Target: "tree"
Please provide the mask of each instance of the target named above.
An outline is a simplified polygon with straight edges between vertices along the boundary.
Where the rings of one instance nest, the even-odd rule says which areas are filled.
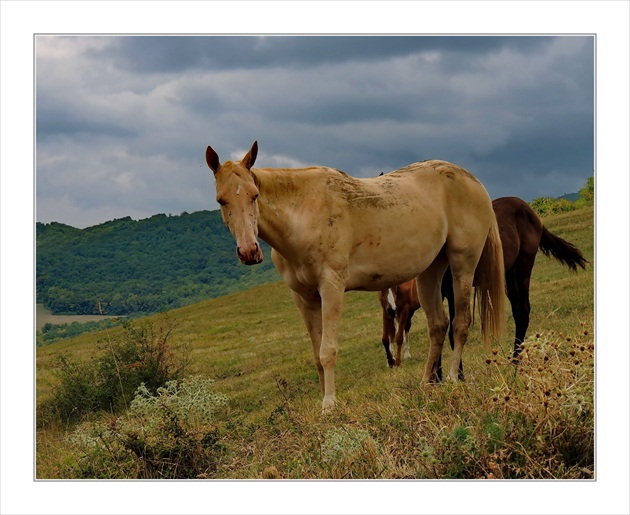
[[[594,202],[594,196],[595,198],[594,189],[594,177],[588,177],[586,184],[583,188],[579,190],[580,199],[581,199],[586,203],[590,203]]]

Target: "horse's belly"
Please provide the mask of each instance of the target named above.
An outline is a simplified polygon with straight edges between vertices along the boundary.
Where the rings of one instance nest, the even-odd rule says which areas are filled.
[[[411,213],[404,211],[399,213],[389,211],[387,221],[382,217],[373,217],[365,216],[355,222],[354,243],[349,258],[349,273],[348,290],[356,289],[373,291],[398,285],[417,276],[431,265],[445,244],[448,232],[448,225],[444,215],[426,209],[422,216],[415,212]]]
[[[442,246],[422,252],[406,253],[394,252],[388,256],[365,255],[355,254],[350,262],[349,277],[346,290],[378,291],[401,284],[417,276],[430,266],[439,252]]]

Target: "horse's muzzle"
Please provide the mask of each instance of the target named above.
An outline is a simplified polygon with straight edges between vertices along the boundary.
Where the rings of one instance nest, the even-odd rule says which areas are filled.
[[[259,245],[256,242],[254,247],[248,251],[242,251],[240,247],[237,247],[237,255],[239,259],[243,264],[248,265],[253,265],[261,263],[263,260],[263,255]]]

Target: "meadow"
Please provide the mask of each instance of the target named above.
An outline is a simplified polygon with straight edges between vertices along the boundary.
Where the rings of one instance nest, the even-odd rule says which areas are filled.
[[[65,363],[94,363],[129,335],[122,326],[66,340],[36,350],[37,427],[36,478],[175,478],[394,479],[489,478],[508,479],[595,479],[594,381],[595,361],[594,318],[594,209],[589,207],[543,218],[545,225],[555,234],[574,243],[591,263],[577,274],[539,253],[533,273],[531,291],[532,316],[520,366],[510,364],[514,326],[510,316],[505,339],[485,349],[480,342],[478,319],[472,327],[464,352],[465,382],[423,386],[420,382],[428,349],[426,322],[422,310],[415,314],[411,331],[411,358],[395,369],[388,368],[381,342],[381,313],[376,293],[350,292],[346,294],[336,373],[338,406],[322,416],[320,391],[310,341],[287,287],[282,282],[266,285],[156,315],[133,323],[158,328],[152,331],[172,359],[186,350],[185,369],[178,383],[173,382],[157,391],[139,390],[134,400],[125,397],[123,409],[97,410],[77,419],[55,416],[49,405],[58,395]],[[450,347],[444,346],[444,364],[450,364]],[[120,380],[119,361],[114,360],[116,371]]]

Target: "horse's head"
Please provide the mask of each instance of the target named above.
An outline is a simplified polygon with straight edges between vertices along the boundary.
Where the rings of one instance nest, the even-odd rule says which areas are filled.
[[[238,257],[245,265],[259,264],[263,259],[262,251],[257,240],[259,211],[257,200],[259,193],[255,178],[251,171],[256,158],[258,149],[257,142],[254,142],[251,148],[242,160],[237,162],[227,161],[220,165],[218,154],[208,145],[206,153],[206,160],[209,168],[213,170],[216,183],[216,193],[224,223],[236,240]]]

